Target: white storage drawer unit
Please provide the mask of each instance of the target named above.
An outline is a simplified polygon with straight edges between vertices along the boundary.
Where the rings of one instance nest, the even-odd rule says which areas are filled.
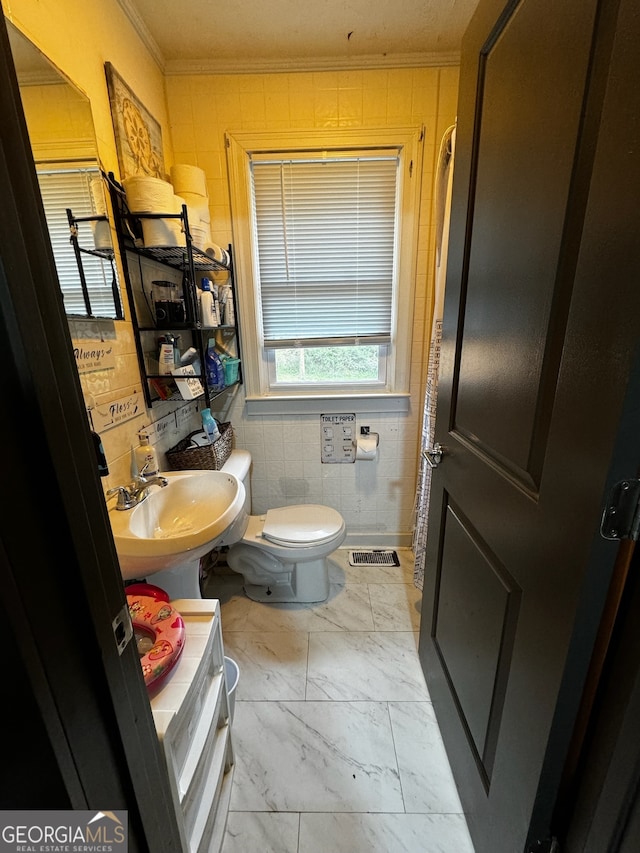
[[[225,829],[233,774],[233,754],[228,696],[225,676],[219,602],[215,600],[177,599],[171,603],[184,619],[186,630],[185,646],[179,662],[157,694],[151,700],[152,713],[164,753],[185,853],[216,853],[220,850]]]

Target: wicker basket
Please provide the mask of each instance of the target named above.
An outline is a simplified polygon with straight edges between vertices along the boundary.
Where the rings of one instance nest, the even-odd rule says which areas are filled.
[[[220,438],[210,445],[194,447],[190,446],[192,436],[203,433],[201,430],[194,432],[180,441],[177,445],[166,452],[167,463],[172,470],[184,470],[188,469],[197,470],[203,469],[220,470],[229,457],[233,446],[233,428],[230,422],[219,424]]]

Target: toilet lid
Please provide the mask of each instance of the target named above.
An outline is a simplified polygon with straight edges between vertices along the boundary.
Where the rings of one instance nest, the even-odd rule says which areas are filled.
[[[296,546],[306,544],[321,544],[334,538],[340,531],[344,523],[342,516],[335,510],[326,506],[314,505],[298,505],[271,509],[267,511],[262,533],[263,537],[276,544],[287,546]]]

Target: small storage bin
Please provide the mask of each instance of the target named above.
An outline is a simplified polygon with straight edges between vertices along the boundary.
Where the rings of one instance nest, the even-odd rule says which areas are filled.
[[[233,428],[230,422],[219,424],[220,436],[213,444],[195,447],[190,447],[192,435],[202,434],[202,430],[195,431],[180,441],[177,445],[166,452],[167,463],[172,470],[199,470],[203,469],[220,470],[228,459],[233,447]]]
[[[224,362],[225,385],[228,386],[238,382],[240,359],[235,358],[233,359],[225,359]]]

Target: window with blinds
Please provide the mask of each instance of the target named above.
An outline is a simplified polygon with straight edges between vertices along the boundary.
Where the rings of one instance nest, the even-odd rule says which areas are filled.
[[[60,285],[63,295],[66,315],[86,316],[87,312],[82,292],[77,262],[71,242],[67,208],[71,209],[73,215],[78,218],[97,215],[90,187],[91,179],[101,176],[98,168],[52,168],[37,166],[37,174],[47,224]],[[83,252],[82,260],[93,316],[116,318],[112,285],[115,272],[112,262]],[[93,239],[90,223],[82,223],[79,232],[79,244],[93,250]]]
[[[264,344],[265,348],[278,348],[388,344],[391,339],[394,286],[397,199],[398,152],[393,151],[343,155],[333,151],[330,157],[278,159],[258,157],[251,161]]]
[[[406,411],[409,389],[424,131],[423,127],[365,127],[277,131],[243,131],[226,133],[234,248],[234,267],[239,287],[239,314],[243,329],[243,373],[248,411],[252,413],[324,411],[325,401],[349,398],[350,411],[382,407],[387,411]]]

